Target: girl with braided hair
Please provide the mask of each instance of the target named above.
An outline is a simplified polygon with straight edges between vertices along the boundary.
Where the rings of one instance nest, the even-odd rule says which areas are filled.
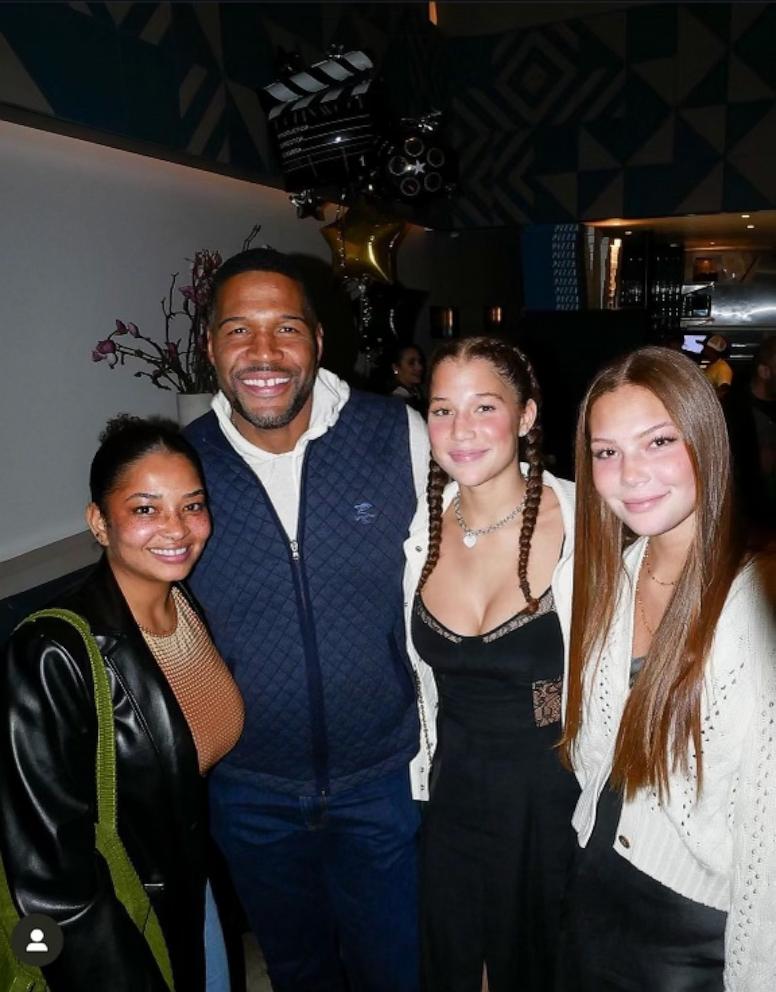
[[[433,763],[423,838],[421,900],[424,983],[429,992],[478,992],[486,981],[491,992],[549,992],[554,986],[561,900],[574,844],[570,818],[579,792],[573,777],[563,768],[553,747],[560,736],[565,640],[570,613],[573,534],[573,485],[542,472],[539,390],[529,362],[517,348],[498,339],[477,337],[444,344],[431,359],[428,423],[432,454],[429,473],[427,533],[412,533],[405,548],[415,588],[408,587],[409,624],[415,651],[424,746],[418,760],[427,769]]]

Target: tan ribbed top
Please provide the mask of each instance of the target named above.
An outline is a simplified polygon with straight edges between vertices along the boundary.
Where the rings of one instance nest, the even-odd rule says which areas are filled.
[[[155,634],[141,627],[141,633],[169,683],[191,730],[198,756],[200,771],[203,775],[235,745],[242,731],[244,718],[244,705],[238,688],[201,621],[180,591],[173,586],[173,598],[177,615],[176,629],[166,634]]]

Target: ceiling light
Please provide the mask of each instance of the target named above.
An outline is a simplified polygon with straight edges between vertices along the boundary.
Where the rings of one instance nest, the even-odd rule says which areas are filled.
[[[748,219],[750,218],[750,214],[746,213],[742,214],[741,213],[741,218],[744,219]]]
[[[714,241],[710,241],[709,244],[710,246],[714,246],[716,243]]]
[[[625,230],[624,233],[627,237],[627,235],[631,235],[633,233],[632,230]]]
[[[754,229],[756,225],[752,224],[747,224],[746,227],[748,229]]]

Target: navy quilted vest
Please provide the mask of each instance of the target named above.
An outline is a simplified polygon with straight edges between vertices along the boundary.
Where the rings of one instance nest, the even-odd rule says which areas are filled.
[[[404,646],[402,542],[407,536],[416,501],[409,454],[409,427],[403,402],[353,391],[333,428],[306,446],[297,541],[290,544],[261,483],[224,437],[213,412],[196,421],[185,431],[202,458],[214,526],[213,535],[189,582],[203,608],[217,646],[240,686],[246,705],[245,729],[239,743],[225,760],[228,771],[274,790],[301,796],[352,787],[393,771],[410,760],[418,748],[418,729],[411,670]]]

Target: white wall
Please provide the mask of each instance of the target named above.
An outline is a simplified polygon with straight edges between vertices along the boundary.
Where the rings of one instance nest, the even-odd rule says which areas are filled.
[[[219,248],[225,257],[239,250],[253,223],[263,224],[257,242],[326,259],[330,256],[314,220],[299,221],[284,192],[102,146],[0,121],[0,493],[0,562],[82,531],[89,465],[99,433],[108,417],[118,412],[175,414],[174,394],[158,390],[147,380],[135,379],[127,368],[110,371],[105,363],[93,364],[90,357],[95,342],[109,333],[117,317],[133,321],[152,337],[162,331],[161,299],[167,292],[171,272],[186,273],[187,261],[198,247]]]

